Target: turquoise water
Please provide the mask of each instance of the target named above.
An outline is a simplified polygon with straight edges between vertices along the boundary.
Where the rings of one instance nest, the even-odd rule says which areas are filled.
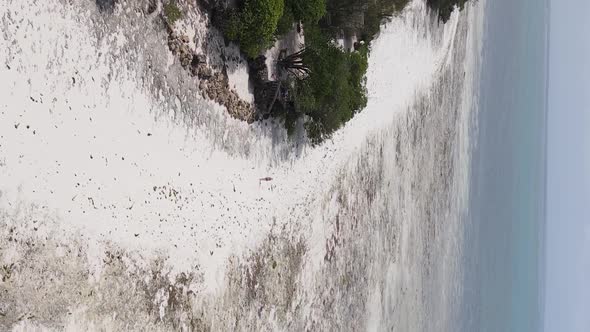
[[[547,6],[535,0],[496,0],[487,2],[480,95],[480,109],[476,121],[478,130],[475,139],[477,146],[473,155],[473,166],[466,250],[466,268],[465,307],[463,329],[467,331],[537,331],[541,329],[540,316],[543,298],[541,288],[544,278],[539,274],[542,262],[545,217],[546,137],[547,33],[548,23]]]

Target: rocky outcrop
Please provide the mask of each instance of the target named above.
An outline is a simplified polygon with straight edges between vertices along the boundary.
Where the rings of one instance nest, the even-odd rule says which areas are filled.
[[[210,79],[201,81],[199,88],[209,99],[214,100],[220,104],[225,106],[230,114],[235,118],[250,122],[254,121],[254,107],[249,103],[241,99],[236,92],[230,89],[227,77],[221,73],[218,72],[213,74]]]
[[[192,51],[189,45],[189,37],[182,35],[178,36],[175,32],[170,32],[168,40],[168,46],[172,53],[178,57],[182,66],[186,68],[191,64],[193,56],[194,56]]]
[[[217,72],[207,65],[207,56],[195,53],[191,48],[189,44],[189,38],[184,35],[177,35],[170,26],[168,29],[169,35],[168,42],[168,46],[170,50],[178,59],[182,67],[189,71],[192,75],[199,78],[199,90],[204,97],[212,100],[225,107],[231,116],[238,119],[249,122],[253,122],[255,118],[255,109],[253,105],[241,99],[237,93],[230,88],[226,74],[222,72]]]

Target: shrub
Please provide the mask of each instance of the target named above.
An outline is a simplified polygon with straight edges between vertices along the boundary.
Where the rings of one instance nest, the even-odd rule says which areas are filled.
[[[292,11],[290,7],[286,5],[283,14],[280,19],[277,25],[276,34],[278,36],[282,35],[290,31],[292,28],[295,21],[295,18]]]
[[[223,31],[226,37],[230,40],[234,41],[238,41],[239,37],[240,29],[241,24],[239,14],[234,10],[230,10],[225,13],[223,27]]]
[[[295,19],[296,20],[312,23],[317,23],[326,13],[326,0],[287,0],[286,6],[289,7],[292,12]]]
[[[367,102],[365,81],[368,59],[368,50],[363,48],[356,52],[345,52],[330,41],[328,36],[316,27],[309,27],[306,31],[306,54],[304,58],[305,65],[311,70],[307,78],[297,81],[295,102],[298,111],[309,116],[312,120],[306,125],[309,136],[313,143],[318,143],[338,129],[346,122],[352,118],[356,112],[365,107]]]
[[[284,0],[246,0],[243,8],[239,15],[239,31],[237,40],[239,41],[242,51],[249,57],[254,58],[264,50],[271,46],[278,23],[283,14],[284,6]]]
[[[182,17],[182,13],[174,1],[170,2],[164,6],[164,14],[168,21],[170,25],[173,25],[176,21]]]

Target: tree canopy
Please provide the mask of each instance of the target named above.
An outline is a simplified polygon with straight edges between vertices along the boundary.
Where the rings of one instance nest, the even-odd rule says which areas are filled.
[[[367,100],[365,82],[365,74],[367,67],[368,50],[364,48],[356,52],[347,52],[336,46],[317,26],[306,29],[306,51],[303,61],[310,73],[306,79],[296,81],[295,92],[295,104],[298,111],[309,116],[311,120],[307,125],[308,136],[316,143],[329,136],[343,124],[352,118],[356,112],[365,107]]]
[[[284,0],[246,0],[240,10],[229,13],[225,29],[226,36],[232,40],[238,41],[243,52],[250,57],[253,58],[272,45],[279,20],[282,16],[284,11]]]
[[[286,0],[286,6],[289,7],[295,19],[300,21],[312,23],[317,23],[326,13],[326,0]]]

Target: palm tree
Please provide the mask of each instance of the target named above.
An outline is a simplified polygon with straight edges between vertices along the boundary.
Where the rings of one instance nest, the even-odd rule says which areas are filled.
[[[296,52],[285,57],[279,57],[277,64],[278,68],[287,72],[299,79],[303,79],[309,75],[311,71],[309,67],[304,63],[304,59],[307,53],[308,53],[307,48],[303,48],[297,52]]]

